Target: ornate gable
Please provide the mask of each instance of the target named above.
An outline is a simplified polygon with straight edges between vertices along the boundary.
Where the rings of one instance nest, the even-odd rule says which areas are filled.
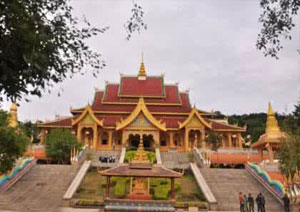
[[[117,123],[116,130],[119,130],[125,127],[130,126],[139,126],[139,127],[143,126],[145,127],[146,125],[151,126],[151,125],[163,131],[166,131],[166,124],[161,122],[161,121],[156,120],[149,111],[146,106],[143,98],[140,98],[138,103],[136,107],[128,117],[120,122]]]
[[[88,105],[84,110],[79,117],[74,120],[72,120],[72,125],[75,125],[79,123],[80,122],[84,123],[85,124],[91,124],[96,123],[101,126],[103,126],[103,120],[99,120],[95,115],[90,105]]]
[[[207,127],[211,129],[212,128],[212,124],[208,122],[204,119],[202,117],[199,113],[196,107],[194,107],[190,113],[187,119],[182,123],[179,122],[179,129],[180,129],[186,126],[193,127],[197,127],[201,128],[203,127]]]

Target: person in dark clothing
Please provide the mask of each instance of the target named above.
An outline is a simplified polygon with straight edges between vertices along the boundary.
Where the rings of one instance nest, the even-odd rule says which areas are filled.
[[[250,192],[248,196],[249,211],[250,212],[254,212],[254,200]]]
[[[239,196],[240,208],[240,212],[244,212],[244,197],[242,193],[240,191]]]
[[[282,199],[284,204],[284,206],[285,212],[290,212],[290,200],[288,196],[287,195],[286,193]]]
[[[257,210],[258,212],[262,212],[261,198],[260,194],[262,193],[258,194],[256,198]]]
[[[260,193],[261,197],[261,211],[264,212],[265,212],[265,196],[264,198],[263,194]]]

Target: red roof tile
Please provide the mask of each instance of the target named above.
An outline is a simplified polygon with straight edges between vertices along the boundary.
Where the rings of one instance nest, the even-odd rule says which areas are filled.
[[[239,130],[246,131],[243,128],[234,126],[232,125],[227,124],[223,123],[216,122],[211,120],[209,120],[207,121],[212,122],[212,128],[218,130]]]
[[[144,80],[138,80],[138,77],[121,77],[119,95],[134,96],[157,96],[164,97],[165,95],[163,77],[154,77],[150,76],[152,77],[146,77],[146,79]]]
[[[57,126],[60,127],[71,127],[72,118],[75,118],[73,117],[65,117],[67,118],[58,119],[53,121],[47,122],[40,124],[39,123],[39,127],[50,127],[48,126],[53,127]]]

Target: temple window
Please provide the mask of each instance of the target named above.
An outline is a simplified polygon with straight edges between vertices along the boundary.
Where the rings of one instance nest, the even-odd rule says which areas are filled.
[[[160,146],[167,146],[167,141],[165,140],[161,140],[160,142]]]
[[[107,145],[108,143],[108,133],[106,132],[105,131],[102,135],[102,145]]]
[[[180,137],[178,133],[177,132],[174,136],[174,145],[177,146],[181,146],[180,139]]]
[[[167,134],[166,133],[160,133],[160,146],[167,146],[167,139],[168,141]]]

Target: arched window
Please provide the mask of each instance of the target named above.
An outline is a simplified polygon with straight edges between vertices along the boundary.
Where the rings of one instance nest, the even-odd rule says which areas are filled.
[[[102,145],[107,145],[108,143],[108,133],[107,132],[103,132],[102,137]]]
[[[161,133],[160,136],[160,146],[167,146],[167,140],[168,142],[167,134],[165,133]]]

